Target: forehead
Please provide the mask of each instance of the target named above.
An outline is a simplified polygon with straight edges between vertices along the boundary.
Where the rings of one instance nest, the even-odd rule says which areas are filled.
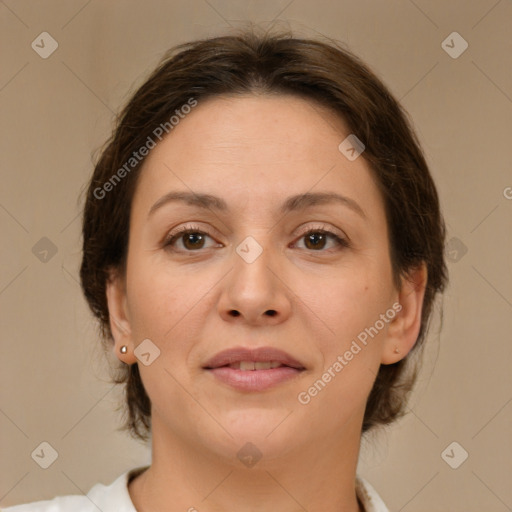
[[[188,149],[199,145],[218,156],[239,162],[277,164],[281,158],[288,160],[300,160],[311,155],[311,150],[320,145],[324,149],[331,145],[331,154],[335,154],[337,146],[336,142],[347,129],[343,121],[330,110],[314,101],[292,95],[231,95],[210,98],[200,103],[173,131],[175,146],[179,144]]]
[[[134,200],[138,203],[155,200],[170,190],[185,190],[224,196],[228,194],[237,195],[242,203],[259,201],[264,203],[280,197],[321,189],[359,196],[365,191],[371,196],[376,190],[371,171],[363,157],[350,162],[337,148],[350,133],[342,119],[332,111],[316,102],[293,95],[245,95],[213,97],[199,102],[148,155],[142,169]]]

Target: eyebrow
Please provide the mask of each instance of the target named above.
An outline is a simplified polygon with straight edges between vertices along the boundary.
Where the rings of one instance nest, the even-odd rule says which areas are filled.
[[[311,193],[309,192],[292,196],[286,199],[280,210],[282,214],[294,211],[302,210],[312,206],[334,203],[338,203],[347,207],[362,217],[366,219],[366,215],[364,211],[357,202],[350,198],[333,192],[325,192]],[[228,205],[222,198],[208,194],[172,191],[166,194],[156,201],[150,209],[148,214],[148,218],[156,211],[165,205],[175,202],[184,202],[188,205],[210,210],[225,212],[229,211]]]

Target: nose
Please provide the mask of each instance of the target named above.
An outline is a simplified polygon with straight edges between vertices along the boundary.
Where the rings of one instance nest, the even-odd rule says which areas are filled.
[[[220,314],[224,320],[252,325],[275,325],[284,321],[290,316],[292,291],[285,281],[284,273],[280,267],[279,256],[270,248],[262,246],[263,250],[255,260],[245,259],[236,252],[233,252],[233,268],[224,282],[224,288],[218,304]]]

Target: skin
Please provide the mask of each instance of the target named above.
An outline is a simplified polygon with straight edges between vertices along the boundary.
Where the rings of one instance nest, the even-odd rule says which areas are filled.
[[[201,102],[147,157],[133,198],[126,275],[112,274],[107,293],[116,357],[128,364],[139,364],[142,380],[152,403],[152,466],[129,484],[129,493],[138,511],[163,510],[235,511],[360,511],[355,492],[355,477],[365,405],[380,365],[399,361],[412,349],[419,331],[426,278],[425,266],[412,271],[399,290],[393,284],[384,204],[369,167],[362,156],[350,162],[337,148],[350,132],[337,116],[314,102],[290,95],[221,96]],[[307,368],[295,378],[263,392],[241,392],[221,382],[201,367],[219,351],[236,346],[274,346],[289,353]],[[297,395],[306,390],[346,351],[359,333],[377,321],[397,301],[403,308],[306,406],[298,402]],[[364,217],[341,203],[328,203],[281,215],[279,209],[286,198],[297,193],[333,191],[353,199],[364,212]],[[228,212],[203,209],[180,202],[169,203],[147,216],[152,206],[170,190],[211,194],[226,200]],[[149,366],[142,365],[134,355],[135,348],[148,337],[162,352]],[[264,252],[249,264],[235,250],[248,235],[255,239]],[[163,239],[177,228],[192,226],[207,234],[202,243],[183,235],[165,248]],[[249,469],[237,458],[238,451],[249,441],[263,454],[258,463]],[[322,228],[349,240],[350,247],[339,246],[333,238],[308,243],[307,230]],[[120,346],[127,345],[128,354],[119,353]]]

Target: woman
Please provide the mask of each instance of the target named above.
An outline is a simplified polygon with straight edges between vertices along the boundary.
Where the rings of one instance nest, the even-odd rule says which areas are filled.
[[[416,373],[410,357],[421,349],[436,294],[443,290],[447,278],[443,252],[445,232],[436,190],[416,138],[400,106],[383,85],[357,58],[334,43],[249,33],[188,43],[173,49],[128,103],[96,166],[88,190],[83,221],[82,288],[100,325],[106,351],[113,351],[122,363],[115,380],[126,385],[126,428],[136,439],[152,439],[152,463],[121,475],[109,487],[97,483],[86,496],[70,496],[6,509],[13,512],[32,510],[172,511],[279,510],[386,511],[386,506],[371,485],[355,473],[362,434],[401,416]]]

